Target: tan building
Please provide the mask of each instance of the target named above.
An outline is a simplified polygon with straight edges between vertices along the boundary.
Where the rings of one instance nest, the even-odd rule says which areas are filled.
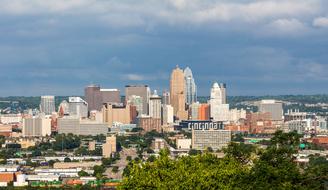
[[[23,120],[22,135],[25,137],[32,137],[49,136],[51,135],[51,119],[47,118],[35,117],[31,118],[24,118]]]
[[[107,137],[106,138],[106,142],[107,143],[103,144],[102,151],[103,157],[108,158],[110,158],[112,153],[115,153],[116,151],[116,136],[109,136]]]
[[[161,119],[159,118],[153,118],[149,116],[141,116],[139,117],[138,118],[138,123],[137,125],[138,127],[143,129],[145,133],[146,132],[149,132],[153,130],[156,130],[157,132],[161,132]]]
[[[159,95],[158,97],[156,90],[155,93],[150,97],[149,106],[149,115],[153,118],[161,119],[161,99],[162,99]]]
[[[132,116],[134,114],[131,114],[131,107],[130,105],[122,106],[113,105],[109,103],[107,103],[103,105],[103,110],[102,108],[104,122],[108,124],[111,127],[114,121],[115,122],[119,122],[125,124],[130,124],[133,119]]]
[[[94,151],[96,148],[96,141],[94,140],[92,141],[90,141],[88,145],[88,150],[90,151]]]
[[[87,169],[92,168],[97,165],[101,165],[103,163],[100,161],[89,161],[87,162],[58,162],[54,163],[53,168],[56,169],[67,169],[78,168]]]
[[[170,83],[170,100],[172,107],[173,105],[174,115],[176,116],[180,119],[178,120],[184,120],[188,119],[188,113],[185,109],[185,102],[186,104],[185,97],[185,83],[184,74],[183,70],[178,67],[172,71]]]

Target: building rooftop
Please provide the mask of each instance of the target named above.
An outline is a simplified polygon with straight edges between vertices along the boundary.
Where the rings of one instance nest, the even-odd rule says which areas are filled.
[[[118,89],[100,89],[100,91],[104,92],[108,92],[119,91]]]

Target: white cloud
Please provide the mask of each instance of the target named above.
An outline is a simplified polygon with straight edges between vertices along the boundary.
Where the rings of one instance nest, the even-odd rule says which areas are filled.
[[[307,29],[305,25],[301,22],[299,20],[292,18],[294,19],[279,19],[274,21],[268,25],[267,30],[268,33],[279,34],[301,34],[305,33]]]
[[[138,74],[126,74],[121,76],[123,77],[121,78],[133,81],[141,81],[147,79],[143,76]]]
[[[313,26],[318,27],[328,27],[328,17],[317,17],[319,18],[315,18],[313,21]]]
[[[117,25],[122,18],[124,23],[136,24],[132,21],[136,19],[141,23],[150,20],[158,19],[170,23],[199,23],[211,21],[252,21],[261,21],[270,18],[276,18],[289,16],[294,17],[302,17],[320,12],[323,0],[269,0],[237,1],[223,1],[223,2],[199,0],[178,0],[156,1],[137,1],[133,2],[119,1],[83,0],[46,0],[28,0],[28,4],[26,0],[2,0],[0,3],[0,12],[3,14],[48,14],[56,13],[72,15],[82,15],[91,14],[98,15],[102,17],[115,19]]]

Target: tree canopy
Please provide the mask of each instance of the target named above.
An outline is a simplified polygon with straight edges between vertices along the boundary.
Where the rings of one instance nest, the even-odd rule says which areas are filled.
[[[303,167],[298,165],[295,161],[293,155],[297,151],[299,142],[299,136],[295,133],[287,133],[277,132],[271,140],[270,146],[266,149],[260,149],[252,145],[240,143],[231,143],[224,151],[226,156],[222,158],[216,157],[214,153],[207,151],[203,153],[180,157],[175,159],[170,158],[168,150],[162,150],[159,157],[148,161],[143,162],[139,160],[131,162],[125,170],[123,184],[118,188],[123,189],[291,189],[323,189],[327,188],[328,175],[328,166],[326,158],[313,158],[307,166]]]

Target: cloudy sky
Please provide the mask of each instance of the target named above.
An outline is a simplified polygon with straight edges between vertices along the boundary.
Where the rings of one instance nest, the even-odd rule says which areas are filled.
[[[317,94],[328,93],[328,0],[322,0],[162,0],[4,0],[0,0],[0,96],[19,95],[40,95],[44,94],[65,95],[82,95],[84,86],[94,82],[106,88],[118,88],[123,90],[125,84],[149,84],[152,89],[160,90],[169,88],[170,71],[177,65],[181,67],[189,66],[193,71],[200,95],[208,95],[211,84],[215,81],[227,83],[228,95],[306,94]]]

